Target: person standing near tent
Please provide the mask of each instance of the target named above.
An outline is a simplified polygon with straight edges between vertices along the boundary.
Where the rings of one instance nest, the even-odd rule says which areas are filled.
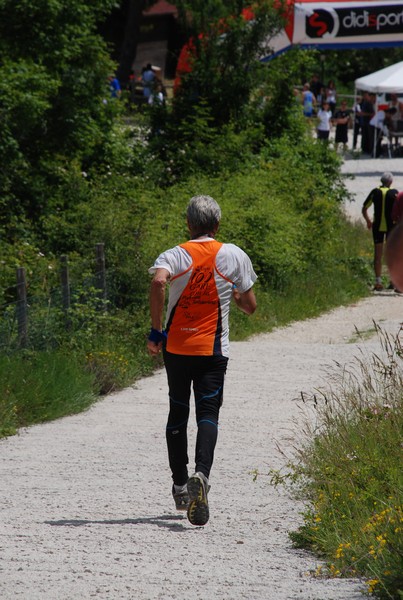
[[[372,155],[373,149],[371,145],[370,131],[370,127],[369,123],[375,112],[374,107],[372,100],[373,96],[370,96],[369,92],[364,92],[361,104],[361,148],[362,152]]]
[[[362,131],[362,126],[361,107],[362,97],[357,95],[356,101],[353,107],[354,122],[353,125],[353,150],[356,150],[358,140],[358,136]]]
[[[391,185],[393,181],[393,175],[389,172],[385,172],[381,177],[381,186],[373,188],[364,202],[362,210],[362,214],[367,224],[367,228],[372,230],[374,245],[374,266],[375,280],[374,291],[379,291],[383,290],[382,277],[382,261],[384,244],[388,237],[393,227],[393,222],[392,213],[394,202],[398,192],[396,189],[391,189]],[[368,210],[373,204],[373,220],[369,217]]]
[[[382,139],[384,135],[388,140],[388,144],[390,143],[392,120],[393,115],[396,111],[395,107],[377,111],[370,121],[369,125],[370,127],[370,140],[373,154],[375,148],[375,156],[376,158],[380,156],[382,148]]]
[[[336,124],[335,139],[335,147],[337,152],[339,143],[343,145],[343,151],[347,151],[348,135],[348,128],[350,120],[350,111],[347,107],[346,101],[342,101],[340,107],[334,113],[332,121]]]
[[[335,111],[337,99],[337,93],[334,81],[330,80],[326,88],[326,100],[329,104],[329,107],[333,115]]]

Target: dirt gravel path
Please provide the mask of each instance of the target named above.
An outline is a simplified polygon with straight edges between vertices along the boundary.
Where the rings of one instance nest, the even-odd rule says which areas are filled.
[[[337,309],[317,319],[299,323],[240,343],[233,343],[210,493],[211,519],[205,528],[195,528],[173,510],[164,434],[168,404],[164,371],[139,381],[134,387],[103,399],[85,413],[22,430],[19,435],[0,441],[0,600],[78,600],[94,598],[105,600],[191,600],[199,598],[225,600],[362,600],[363,583],[357,580],[320,580],[308,575],[319,563],[311,554],[293,549],[287,533],[300,525],[302,505],[268,484],[267,470],[283,466],[286,459],[278,452],[278,446],[288,453],[300,436],[301,413],[297,399],[301,391],[309,392],[324,384],[329,364],[350,362],[361,347],[377,348],[377,339],[369,334],[374,320],[393,333],[397,331],[403,316],[403,297],[390,293],[373,296],[352,306]],[[375,173],[375,181],[365,173],[350,184],[367,191],[376,181],[379,159],[361,167]],[[192,447],[195,431],[193,411],[190,430]],[[357,329],[365,334],[358,342]],[[254,470],[261,474],[253,481]]]

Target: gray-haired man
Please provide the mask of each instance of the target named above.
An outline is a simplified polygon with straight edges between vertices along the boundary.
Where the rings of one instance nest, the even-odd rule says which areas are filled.
[[[173,482],[172,493],[178,510],[187,510],[188,519],[194,525],[205,525],[210,517],[207,497],[209,486],[208,482],[213,461],[218,429],[218,419],[223,396],[224,376],[227,368],[229,345],[229,312],[232,298],[240,310],[249,315],[256,310],[256,301],[252,287],[256,279],[250,258],[235,244],[224,244],[215,240],[221,217],[221,209],[215,200],[208,196],[194,196],[187,206],[187,223],[190,234],[190,240],[162,253],[148,271],[154,275],[151,285],[150,306],[152,327],[147,343],[150,354],[155,355],[163,350],[169,389],[170,407],[166,431],[169,460]],[[197,429],[194,476],[188,477],[187,428],[190,408],[189,404],[192,384],[194,389]],[[165,327],[163,331],[163,315],[165,300],[165,289],[168,281],[170,285]]]

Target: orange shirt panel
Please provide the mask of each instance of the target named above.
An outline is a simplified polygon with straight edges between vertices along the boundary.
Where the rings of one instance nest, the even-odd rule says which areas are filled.
[[[192,259],[191,274],[189,280],[172,312],[171,318],[167,328],[168,336],[166,350],[174,354],[197,355],[211,355],[220,353],[221,325],[221,316],[219,296],[217,290],[215,278],[216,270],[215,266],[216,256],[222,244],[214,241],[199,243],[188,242],[181,245],[189,254]]]

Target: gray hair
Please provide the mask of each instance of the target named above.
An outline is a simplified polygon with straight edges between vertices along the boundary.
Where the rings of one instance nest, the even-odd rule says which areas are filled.
[[[193,235],[213,234],[219,225],[221,217],[221,210],[219,205],[212,197],[205,195],[199,195],[191,198],[187,208],[187,218],[189,226]]]
[[[382,176],[381,177],[381,183],[385,185],[390,185],[393,181],[393,174],[390,172],[384,172]]]

